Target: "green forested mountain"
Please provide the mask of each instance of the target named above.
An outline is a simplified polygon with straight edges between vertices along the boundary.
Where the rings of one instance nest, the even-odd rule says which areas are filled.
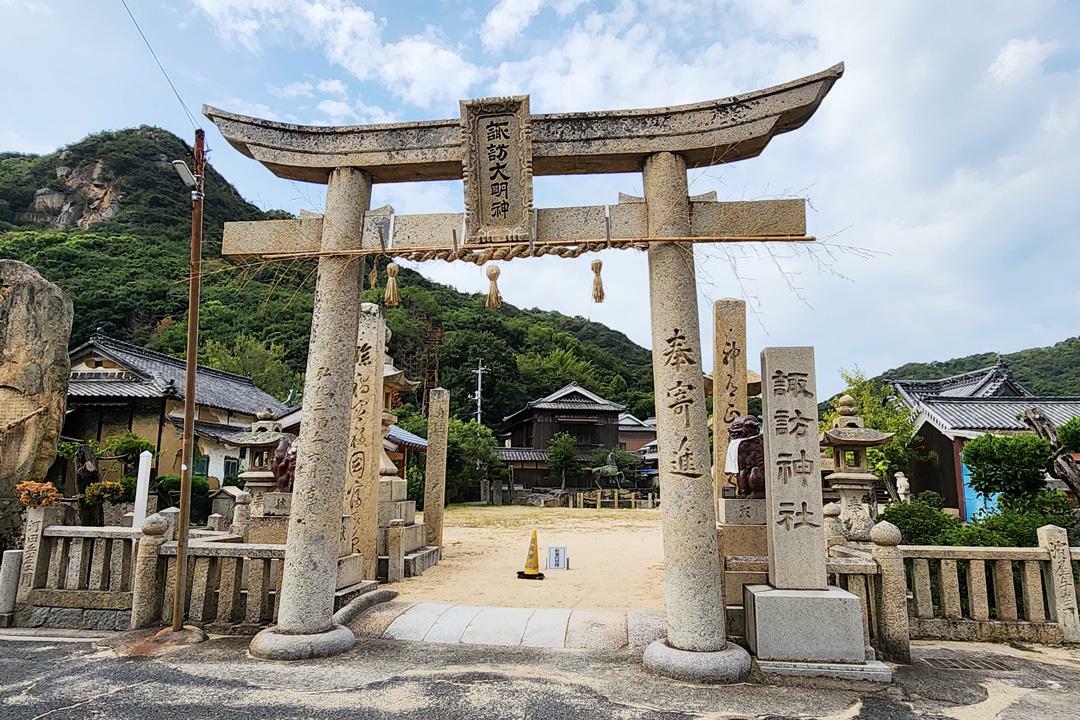
[[[1006,361],[1017,380],[1031,391],[1040,395],[1080,395],[1080,337],[1074,337],[1047,347],[1029,349],[1010,354],[984,353],[945,361],[926,363],[909,363],[883,373],[880,377],[903,380],[918,379],[937,379],[989,366],[995,363],[999,358]]]
[[[76,307],[72,343],[81,343],[98,327],[111,335],[180,355],[183,351],[190,207],[188,194],[168,161],[190,157],[190,147],[168,131],[146,126],[135,129],[98,133],[51,155],[0,154],[0,257],[25,260],[68,293]],[[494,424],[529,401],[574,380],[646,417],[652,414],[652,381],[649,352],[604,325],[552,312],[520,309],[506,303],[499,311],[484,309],[484,296],[463,294],[404,269],[399,276],[402,304],[386,313],[393,336],[389,350],[399,364],[418,377],[425,362],[425,331],[443,328],[440,382],[451,390],[455,415],[467,416],[474,404],[467,398],[476,385],[473,370],[479,357],[491,369],[484,381],[485,423]],[[296,373],[304,370],[314,283],[313,262],[261,264],[223,259],[219,254],[223,221],[281,217],[280,211],[265,213],[243,199],[231,185],[208,165],[206,183],[204,273],[201,313],[201,341],[232,345],[237,336],[250,335],[283,347],[285,363]],[[364,290],[365,300],[381,303],[381,288]]]

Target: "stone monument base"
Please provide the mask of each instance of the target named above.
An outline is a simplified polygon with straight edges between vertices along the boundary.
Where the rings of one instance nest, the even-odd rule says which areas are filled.
[[[863,636],[862,602],[854,594],[836,587],[829,587],[824,590],[798,590],[776,589],[768,585],[747,585],[744,589],[744,607],[747,644],[759,662],[772,661],[791,663],[837,663],[865,665],[866,653]]]
[[[764,526],[766,519],[766,502],[764,498],[734,498],[720,497],[718,501],[718,507],[717,522],[721,524],[742,525],[757,525]]]
[[[681,681],[702,684],[725,684],[741,682],[748,676],[751,666],[750,655],[740,646],[729,642],[723,650],[712,652],[698,652],[682,650],[671,647],[664,638],[653,642],[645,649],[642,660],[643,666],[650,671],[660,675]]]
[[[327,631],[311,634],[287,634],[278,632],[277,627],[268,628],[255,635],[249,646],[249,652],[256,657],[269,660],[300,660],[330,657],[344,652],[352,647],[357,639],[349,628],[335,624]]]
[[[780,675],[800,677],[825,677],[849,680],[891,683],[892,679],[892,668],[881,661],[866,661],[861,664],[805,662],[773,661],[757,660],[756,664],[760,672],[766,675]]]

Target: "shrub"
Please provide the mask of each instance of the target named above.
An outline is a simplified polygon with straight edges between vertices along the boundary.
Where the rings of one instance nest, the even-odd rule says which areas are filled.
[[[15,489],[19,494],[20,503],[25,507],[29,508],[48,507],[63,499],[63,496],[51,482],[42,482],[24,481],[16,485]]]
[[[947,531],[960,526],[960,520],[916,498],[906,503],[892,503],[879,513],[879,520],[889,521],[897,526],[901,531],[904,543],[918,545],[930,545],[938,543],[938,538]]]
[[[1074,417],[1059,427],[1057,430],[1058,439],[1060,447],[1075,452],[1080,452],[1080,417]]]
[[[992,529],[982,524],[960,524],[944,531],[936,540],[936,544],[956,546],[989,546],[1006,547],[1014,545],[1008,539]]]
[[[177,475],[164,475],[158,477],[158,489],[170,492],[179,493],[181,485],[181,477]],[[204,496],[209,494],[209,484],[206,476],[192,476],[191,480],[192,492],[192,496]]]
[[[971,472],[970,486],[985,497],[999,493],[1010,500],[1019,501],[1036,496],[1045,488],[1046,466],[1052,451],[1050,444],[1044,440],[1032,435],[1015,435],[1001,436],[988,433],[966,442],[962,452],[962,460]]]
[[[134,502],[135,500],[137,489],[137,477],[125,476],[118,480],[124,491],[124,496],[121,502]]]
[[[945,500],[942,495],[932,490],[925,490],[913,496],[915,500],[920,501],[932,507],[939,509],[944,508]]]
[[[222,483],[222,487],[231,486],[243,489],[246,484],[246,479],[234,475],[225,477]]]
[[[117,503],[122,502],[125,494],[125,490],[122,484],[117,481],[104,480],[92,483],[88,485],[81,498],[81,503],[90,507],[94,507],[101,506],[104,502]]]

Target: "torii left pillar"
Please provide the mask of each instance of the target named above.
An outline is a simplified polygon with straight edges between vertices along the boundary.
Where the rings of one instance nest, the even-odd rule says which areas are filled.
[[[345,479],[350,422],[350,406],[360,306],[363,262],[354,257],[327,255],[319,258],[304,394],[304,407],[283,570],[277,625],[259,633],[251,642],[250,652],[259,658],[293,660],[332,656],[350,648],[356,640],[351,630],[334,622],[334,597],[342,522],[342,497]],[[321,241],[322,252],[357,250],[361,245],[364,214],[370,206],[371,177],[356,168],[336,168],[329,177]]]
[[[642,664],[656,673],[684,681],[704,683],[729,683],[742,681],[750,671],[750,656],[741,646],[726,642],[726,623],[716,525],[716,515],[703,381],[693,244],[675,241],[650,243],[648,254],[653,350],[653,367],[659,463],[666,592],[667,637],[646,647]],[[690,219],[686,163],[680,155],[664,152],[647,157],[643,171],[649,237],[689,237]]]

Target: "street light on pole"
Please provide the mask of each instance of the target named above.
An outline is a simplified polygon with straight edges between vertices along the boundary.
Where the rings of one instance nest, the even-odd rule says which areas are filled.
[[[204,131],[197,128],[194,149],[194,171],[190,170],[182,159],[172,163],[184,184],[191,189],[191,230],[185,380],[183,442],[181,472],[180,507],[176,536],[177,548],[176,582],[172,604],[172,632],[183,630],[191,501],[192,464],[194,455],[194,433],[199,312],[204,186],[204,166],[205,162]]]

